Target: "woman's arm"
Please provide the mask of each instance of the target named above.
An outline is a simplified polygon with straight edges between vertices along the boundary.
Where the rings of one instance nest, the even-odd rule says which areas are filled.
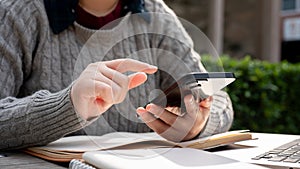
[[[22,84],[30,76],[32,69],[32,64],[37,47],[41,42],[40,32],[41,27],[38,23],[35,16],[40,14],[35,6],[37,1],[6,1],[0,1],[0,79],[0,149],[11,149],[22,148],[35,145],[44,145],[82,127],[86,122],[82,119],[77,117],[72,105],[69,93],[70,87],[56,93],[51,93],[45,90],[36,92],[28,97],[18,98]]]

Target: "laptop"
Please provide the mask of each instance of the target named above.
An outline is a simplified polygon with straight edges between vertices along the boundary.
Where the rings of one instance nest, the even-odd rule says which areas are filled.
[[[300,139],[295,139],[293,140],[288,142],[284,144],[266,151],[251,158],[251,160],[255,163],[259,163],[268,165],[273,166],[279,166],[291,168],[300,168]]]
[[[188,169],[204,168],[208,169],[229,168],[235,169],[238,168],[249,169],[264,168],[264,167],[242,162],[201,150],[189,148],[160,148],[156,149],[139,149],[123,150],[119,150],[97,151],[87,152],[83,154],[83,158],[85,162],[97,168],[132,169],[149,169],[162,168],[166,169],[170,168],[175,169],[181,169],[190,168]]]
[[[237,143],[239,144],[232,145],[225,150],[220,151],[216,151],[213,153],[217,154],[244,162],[256,164],[271,168],[289,169],[294,168],[292,169],[300,168],[300,136],[295,135],[275,134],[257,133],[253,133],[253,137],[259,139],[254,140],[244,141]]]

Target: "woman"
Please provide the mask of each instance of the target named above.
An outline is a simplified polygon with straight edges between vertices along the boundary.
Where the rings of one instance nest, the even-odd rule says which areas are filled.
[[[233,118],[233,112],[230,100],[225,92],[220,92],[210,98],[197,103],[190,94],[184,98],[187,113],[183,116],[177,116],[179,108],[164,108],[151,104],[147,105],[145,109],[138,106],[143,106],[148,100],[155,88],[166,88],[170,82],[170,75],[177,78],[190,71],[205,71],[198,55],[194,52],[192,42],[173,12],[160,0],[85,0],[24,0],[20,1],[8,0],[1,0],[0,5],[0,15],[1,19],[0,30],[0,128],[1,137],[0,149],[14,149],[46,144],[78,130],[77,134],[94,134],[99,135],[115,131],[142,132],[154,131],[166,138],[175,141],[187,140],[225,131],[230,128]],[[136,117],[136,112],[140,117]]]

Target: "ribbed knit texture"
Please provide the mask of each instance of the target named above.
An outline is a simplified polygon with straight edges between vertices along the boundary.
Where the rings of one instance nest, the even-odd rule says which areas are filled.
[[[176,79],[191,71],[206,71],[200,63],[200,57],[192,50],[193,44],[174,14],[162,1],[146,0],[146,7],[149,11],[169,14],[165,17],[155,16],[150,17],[153,22],[149,23],[138,17],[133,17],[129,14],[118,23],[113,24],[113,28],[108,26],[103,30],[97,31],[85,28],[76,23],[58,35],[54,35],[51,31],[42,0],[24,0],[20,1],[10,0],[0,0],[0,7],[0,139],[0,149],[9,149],[22,148],[35,145],[43,145],[48,143],[86,126],[89,122],[82,120],[73,109],[69,93],[72,83],[85,67],[92,62],[122,58],[131,58],[143,61],[158,66],[161,71],[154,75],[149,75],[147,83],[130,91],[125,101],[112,107],[93,123],[84,128],[85,133],[99,135],[114,131],[149,132],[150,130],[141,120],[136,117],[135,109],[146,104],[152,94],[153,89],[160,88],[165,88],[171,83],[167,72]],[[200,136],[209,135],[228,130],[233,120],[233,112],[230,100],[225,92],[219,92],[214,98],[211,114],[206,126]],[[92,40],[87,41],[91,36]],[[156,29],[153,33],[152,28]]]

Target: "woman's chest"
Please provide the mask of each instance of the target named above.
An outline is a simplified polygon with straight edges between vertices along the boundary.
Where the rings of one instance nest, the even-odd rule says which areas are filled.
[[[89,42],[83,43],[78,40],[76,36],[65,36],[53,38],[50,41],[46,42],[33,59],[31,72],[27,77],[22,88],[24,95],[31,94],[39,90],[48,90],[51,92],[55,92],[63,89],[70,85],[73,81],[77,79],[83,70],[91,63],[123,58],[130,58],[154,64],[155,60],[151,55],[150,45],[152,45],[147,41],[145,37],[134,38],[134,37],[126,39],[111,46],[106,46],[107,42],[102,42],[100,37],[97,42],[92,44]],[[139,43],[143,40],[143,44]]]

